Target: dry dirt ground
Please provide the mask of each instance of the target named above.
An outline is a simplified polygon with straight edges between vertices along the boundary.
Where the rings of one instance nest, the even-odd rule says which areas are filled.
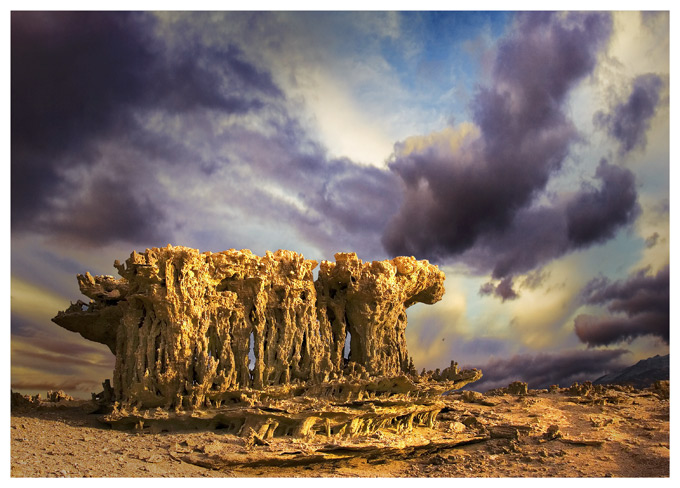
[[[608,390],[598,395],[572,395],[564,389],[557,393],[536,392],[525,395],[486,395],[470,392],[448,396],[435,429],[415,428],[410,432],[401,434],[389,430],[355,438],[317,436],[306,439],[276,438],[267,440],[239,437],[218,431],[153,432],[112,430],[100,421],[90,402],[80,401],[41,404],[13,409],[11,419],[11,477],[669,477],[669,399],[650,390],[634,391]]]

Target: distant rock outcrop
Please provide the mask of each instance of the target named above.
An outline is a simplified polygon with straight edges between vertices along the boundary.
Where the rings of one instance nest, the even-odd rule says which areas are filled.
[[[602,376],[594,381],[593,384],[602,384],[600,385],[612,384],[631,385],[638,389],[642,389],[652,386],[656,381],[665,380],[669,380],[669,355],[662,356],[656,355],[656,356],[640,361],[634,365],[617,372],[612,373]]]

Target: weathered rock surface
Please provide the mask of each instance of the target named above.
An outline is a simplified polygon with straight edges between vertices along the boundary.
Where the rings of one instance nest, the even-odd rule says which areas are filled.
[[[507,394],[520,396],[523,395],[527,395],[529,391],[527,383],[519,381],[511,382],[507,387],[493,389],[487,392],[488,395],[503,395]]]
[[[413,258],[398,257],[390,261],[375,261],[365,264],[353,253],[337,253],[335,263],[322,261],[317,282],[319,321],[322,329],[330,329],[332,334],[331,365],[337,371],[342,369],[342,349],[345,343],[345,336],[348,332],[351,338],[349,360],[359,365],[370,374],[398,374],[410,371],[410,359],[407,352],[405,336],[406,323],[406,308],[418,302],[431,304],[441,300],[444,293],[444,274],[435,266],[423,261],[417,261]]]
[[[119,403],[112,419],[124,419],[120,409],[161,407],[175,410],[211,407],[218,408],[225,404],[263,405],[299,397],[318,398],[339,402],[392,401],[394,409],[383,418],[434,418],[440,407],[430,399],[481,378],[479,370],[460,371],[455,363],[444,370],[418,377],[405,345],[406,309],[417,302],[432,304],[442,299],[444,275],[435,265],[409,257],[364,263],[353,253],[337,253],[336,262],[322,261],[316,282],[312,272],[318,263],[294,252],[281,250],[258,257],[247,250],[210,253],[184,247],[170,247],[133,252],[125,264],[113,263],[121,277],[78,275],[80,291],[91,299],[89,305],[79,301],[52,319],[55,323],[88,339],[106,344],[116,356],[112,397]],[[414,412],[412,408],[416,400],[429,405]],[[308,419],[307,431],[317,424]],[[364,418],[360,407],[356,418]]]
[[[66,401],[72,401],[75,399],[69,395],[68,395],[61,390],[55,391],[51,390],[47,392],[47,400],[51,402],[55,402],[56,403]]]
[[[607,387],[599,393],[593,389],[590,393],[604,402],[575,404],[567,389],[519,396],[508,394],[490,397],[476,393],[471,404],[466,391],[443,395],[444,406],[433,429],[414,424],[410,433],[398,421],[371,434],[349,435],[349,429],[326,432],[309,431],[307,436],[268,436],[270,430],[238,436],[225,424],[218,430],[205,429],[172,431],[153,435],[161,425],[145,422],[140,430],[129,431],[104,428],[90,412],[98,406],[92,401],[58,402],[38,401],[14,393],[10,424],[11,477],[186,477],[193,476],[250,478],[257,477],[493,477],[548,477],[567,478],[604,477],[668,477],[670,469],[670,401],[657,396],[657,388],[625,391]],[[193,416],[210,422],[207,410],[177,413],[164,411],[166,416]],[[610,403],[609,398],[621,394],[627,401]],[[15,408],[14,397],[22,397],[24,406]]]

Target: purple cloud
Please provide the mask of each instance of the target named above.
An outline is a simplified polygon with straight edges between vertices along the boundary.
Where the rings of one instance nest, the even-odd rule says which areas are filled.
[[[595,279],[588,283],[582,292],[584,303],[606,305],[609,311],[618,315],[597,317],[589,315],[578,315],[574,323],[575,332],[581,341],[591,346],[604,346],[633,340],[638,337],[650,335],[658,337],[668,344],[669,340],[669,316],[670,310],[669,267],[665,266],[654,275],[647,275],[649,269],[642,269],[625,280],[613,282],[603,277]]]
[[[563,208],[531,208],[534,198],[543,191],[551,176],[559,170],[573,143],[579,140],[579,133],[564,111],[564,104],[571,87],[593,71],[598,53],[611,34],[611,17],[604,13],[571,14],[525,13],[518,16],[512,32],[500,46],[493,67],[491,85],[480,88],[472,103],[473,119],[480,131],[480,137],[466,141],[461,150],[448,150],[432,145],[406,152],[404,144],[397,144],[390,168],[403,180],[405,191],[404,202],[399,212],[389,224],[383,236],[383,243],[389,254],[414,254],[439,262],[457,258],[484,272],[493,269],[493,278],[503,278],[515,272],[524,271],[562,254],[575,245],[600,241],[622,222],[620,218],[608,225],[606,234],[578,233],[582,225],[591,222],[577,214],[580,207],[575,199],[571,217],[565,220]],[[627,182],[617,178],[623,172],[608,166],[596,175],[606,188]],[[597,218],[615,210],[616,218],[621,209],[608,207]],[[598,193],[594,190],[580,193],[583,198]],[[502,241],[504,254],[495,258]],[[567,238],[567,229],[571,226],[574,239]]]
[[[233,46],[220,49],[188,42],[180,49],[172,50],[152,35],[155,25],[154,16],[142,13],[108,12],[13,12],[11,18],[11,141],[12,227],[14,231],[33,230],[56,233],[79,239],[82,219],[96,221],[95,232],[111,221],[104,233],[92,232],[89,244],[102,244],[114,236],[119,240],[159,240],[164,236],[162,203],[147,197],[154,180],[139,181],[160,170],[151,161],[162,161],[167,164],[200,159],[177,142],[147,130],[139,120],[144,111],[183,116],[206,109],[226,114],[244,114],[259,110],[266,100],[281,98],[282,94],[269,75],[244,61],[239,50]],[[87,175],[96,164],[110,164],[110,172],[80,199],[70,186],[82,184],[70,180],[67,174]],[[100,150],[100,143],[113,140],[119,146],[135,151],[137,160],[121,165],[108,163]],[[68,218],[55,221],[51,216],[54,211],[69,213]],[[107,199],[89,197],[103,191]]]
[[[602,160],[597,168],[595,177],[602,182],[600,190],[589,186],[582,189],[578,196],[570,201],[566,209],[568,239],[573,247],[583,247],[596,243],[603,242],[613,237],[616,232],[620,227],[633,221],[639,211],[635,186],[635,178],[632,172],[624,168],[608,164],[606,160]]]
[[[500,298],[503,303],[507,300],[513,300],[519,297],[518,293],[513,288],[513,282],[512,277],[507,277],[502,279],[499,284],[495,285],[491,282],[487,282],[480,287],[479,294],[483,296],[486,295],[493,295]]]
[[[365,258],[383,258],[380,235],[399,200],[398,178],[389,171],[361,166],[346,158],[330,159],[325,149],[307,133],[298,119],[291,113],[285,96],[258,60],[249,59],[227,36],[220,42],[205,43],[196,32],[202,13],[174,24],[171,41],[160,36],[156,17],[146,13],[16,12],[12,14],[12,222],[13,232],[35,231],[88,247],[121,241],[143,246],[166,245],[186,222],[218,214],[224,226],[224,209],[229,209],[233,221],[241,227],[243,218],[282,222],[324,250],[357,250]],[[203,206],[172,196],[178,188],[195,193],[197,185],[208,198]],[[222,234],[203,238],[219,240],[216,250],[229,245]],[[251,246],[252,242],[233,242],[233,246]]]
[[[24,371],[23,373],[12,372],[12,388],[34,393],[40,391],[44,394],[46,390],[63,389],[74,395],[89,396],[90,392],[100,391],[102,380],[109,377],[115,364],[115,358],[106,347],[87,341],[70,341],[62,339],[46,331],[44,322],[25,318],[13,312],[11,316],[12,339],[14,351],[12,355],[12,368]],[[57,375],[65,379],[55,381]],[[29,370],[32,374],[24,373]]]
[[[596,171],[595,178],[600,181],[599,187],[586,183],[568,198],[549,205],[518,210],[509,228],[486,233],[480,236],[475,246],[460,255],[459,260],[466,263],[476,272],[483,273],[490,271],[493,279],[502,281],[498,284],[486,283],[479,292],[485,295],[493,295],[505,300],[518,296],[518,292],[512,289],[512,277],[535,269],[574,250],[603,242],[612,237],[620,228],[633,222],[639,211],[634,175],[627,169],[612,165],[602,160]]]
[[[630,351],[622,349],[589,349],[587,350],[568,350],[554,353],[520,354],[508,358],[498,359],[494,358],[483,364],[470,364],[463,367],[468,368],[474,367],[482,370],[483,378],[466,388],[478,391],[487,391],[494,388],[504,387],[514,381],[525,381],[530,388],[547,388],[551,385],[556,384],[564,387],[569,386],[574,382],[592,381],[605,374],[622,368],[628,365],[622,361],[622,357]]]
[[[660,97],[660,92],[663,86],[663,82],[657,74],[644,74],[635,78],[631,92],[627,100],[621,102],[611,109],[611,113],[597,112],[594,117],[594,123],[619,142],[621,154],[627,153],[638,147],[644,148],[646,144],[646,133],[650,126],[650,122],[656,111]]]

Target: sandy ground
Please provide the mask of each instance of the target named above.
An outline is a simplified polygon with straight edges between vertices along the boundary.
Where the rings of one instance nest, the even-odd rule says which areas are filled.
[[[435,429],[417,428],[403,435],[390,430],[355,438],[317,436],[307,439],[276,438],[262,443],[218,431],[169,432],[117,431],[102,423],[89,402],[43,403],[39,406],[23,407],[13,410],[11,418],[11,477],[668,477],[670,460],[669,439],[669,401],[645,390],[632,392],[610,391],[604,396],[574,396],[564,393],[539,393],[527,396],[504,395],[471,397],[459,394],[448,397]]]

